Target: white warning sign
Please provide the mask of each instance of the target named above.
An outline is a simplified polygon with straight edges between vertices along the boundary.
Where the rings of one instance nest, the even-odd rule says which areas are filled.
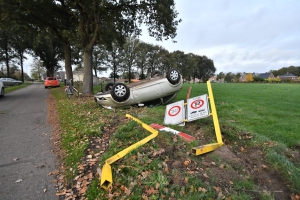
[[[184,101],[183,100],[167,105],[166,108],[164,122],[164,124],[179,124],[183,122],[185,118],[185,116]]]
[[[187,102],[187,106],[186,111],[187,121],[193,121],[198,119],[203,118],[210,116],[209,106],[208,101],[208,97],[206,93],[205,95],[203,95],[188,99]]]

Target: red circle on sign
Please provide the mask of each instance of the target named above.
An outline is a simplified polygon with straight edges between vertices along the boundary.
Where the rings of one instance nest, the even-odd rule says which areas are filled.
[[[169,116],[176,116],[181,110],[180,106],[173,106],[169,111],[169,113],[168,111]]]
[[[201,107],[204,105],[204,101],[202,99],[198,99],[196,100],[191,103],[191,108],[196,109],[197,109]]]

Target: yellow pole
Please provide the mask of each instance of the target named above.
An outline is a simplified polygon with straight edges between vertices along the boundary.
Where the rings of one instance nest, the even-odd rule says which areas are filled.
[[[208,92],[209,94],[209,99],[211,107],[213,120],[214,124],[215,131],[216,133],[217,141],[218,143],[222,143],[223,144],[221,133],[221,132],[218,119],[217,113],[214,100],[213,94],[210,81],[207,81]]]
[[[215,143],[204,145],[199,146],[192,149],[192,153],[196,155],[204,154],[205,153],[210,152],[222,146],[223,144],[220,127],[219,124],[217,113],[214,100],[213,94],[210,81],[207,81],[207,85],[208,89],[210,106],[211,106],[211,114],[213,118],[213,121],[217,140],[217,143]]]
[[[142,145],[143,145],[149,141],[154,138],[158,135],[158,131],[149,126],[138,119],[128,114],[126,114],[126,117],[130,118],[142,125],[142,127],[152,133],[152,134],[148,136],[140,141],[134,144],[123,150],[111,157],[106,160],[104,166],[103,166],[101,175],[100,179],[100,186],[105,189],[107,189],[110,187],[111,187],[113,181],[112,178],[112,172],[110,164],[111,164],[116,161],[123,157],[130,152],[135,149]]]

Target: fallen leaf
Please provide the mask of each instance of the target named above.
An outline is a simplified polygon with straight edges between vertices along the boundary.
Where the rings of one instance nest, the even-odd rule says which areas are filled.
[[[61,196],[66,194],[66,190],[64,190],[55,194],[57,195],[55,196]]]
[[[184,183],[188,183],[188,178],[186,176],[184,179]]]
[[[160,186],[160,184],[158,183],[156,183],[156,187],[154,188],[158,189]]]
[[[121,184],[120,189],[125,192],[128,190],[127,187],[126,188],[123,184],[122,186]]]
[[[17,179],[19,180],[15,181],[15,183],[19,183],[22,182],[22,179]]]
[[[143,193],[142,198],[144,200],[148,200],[148,197],[144,194]]]
[[[214,186],[213,188],[218,192],[221,192],[221,188],[219,187]]]
[[[268,168],[267,165],[262,165],[262,166],[263,169],[267,169]]]
[[[141,173],[144,180],[149,174],[149,171],[146,171]]]
[[[46,189],[42,190],[45,192],[48,190]]]
[[[19,158],[15,158],[12,160],[16,161],[20,159]]]
[[[175,192],[173,190],[171,193],[172,198],[173,197],[175,196]]]
[[[188,166],[191,161],[190,160],[186,160],[185,162],[184,160],[184,165],[187,166]]]
[[[292,194],[291,197],[292,200],[300,200],[300,192],[297,196],[297,194]]]
[[[170,173],[168,168],[165,168],[164,170],[168,175]]]
[[[209,176],[205,173],[202,175],[207,178],[209,178]]]
[[[155,194],[159,193],[159,191],[154,189],[152,186],[151,188],[145,191],[148,195]]]
[[[200,187],[199,186],[198,191],[201,192],[206,193],[207,191],[207,189]]]
[[[167,195],[169,191],[168,192],[168,188],[164,188],[164,191]]]

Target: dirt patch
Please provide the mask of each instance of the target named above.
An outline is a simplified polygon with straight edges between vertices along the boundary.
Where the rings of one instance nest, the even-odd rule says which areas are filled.
[[[239,192],[244,192],[249,194],[256,199],[261,199],[261,194],[269,195],[273,195],[274,199],[287,200],[294,196],[288,187],[288,182],[282,178],[282,175],[278,172],[273,170],[265,160],[265,155],[261,149],[257,148],[249,149],[238,147],[239,146],[224,145],[212,152],[203,155],[199,155],[202,159],[200,164],[188,159],[186,155],[188,152],[182,151],[188,148],[183,143],[179,143],[182,145],[172,145],[164,140],[160,140],[158,135],[157,142],[160,148],[165,150],[165,155],[169,155],[167,161],[170,170],[185,171],[196,176],[200,179],[212,186],[218,191],[223,191],[222,195],[228,195]],[[184,185],[184,174],[178,173],[173,178],[170,184]],[[248,189],[239,188],[238,183],[242,184],[248,181],[250,177],[256,187]],[[203,143],[208,142],[205,138],[202,131],[195,132],[196,137],[201,138]],[[173,140],[176,140],[173,136]]]

